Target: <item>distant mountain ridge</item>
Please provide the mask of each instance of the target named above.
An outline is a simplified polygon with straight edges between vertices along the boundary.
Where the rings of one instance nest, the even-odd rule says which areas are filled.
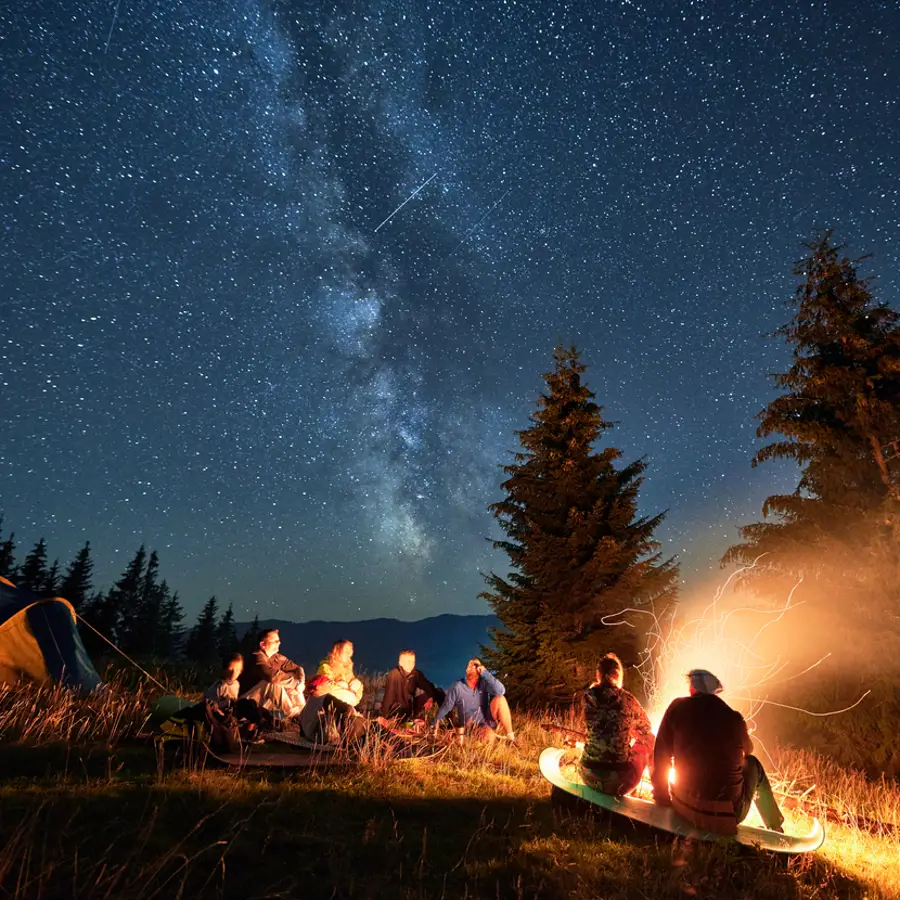
[[[465,615],[445,614],[412,622],[383,618],[349,622],[312,621],[300,623],[277,619],[260,619],[259,628],[279,628],[283,653],[303,666],[309,677],[336,640],[347,639],[354,643],[354,664],[357,671],[384,672],[395,666],[400,649],[413,649],[417,655],[417,665],[436,685],[445,686],[463,676],[466,662],[473,656],[481,655],[481,645],[491,645],[488,629],[499,625],[498,617],[491,615]],[[245,622],[237,625],[238,633],[242,635],[251,625]]]

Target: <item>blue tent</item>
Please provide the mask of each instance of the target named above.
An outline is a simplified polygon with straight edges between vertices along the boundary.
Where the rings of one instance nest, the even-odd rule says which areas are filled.
[[[26,678],[43,683],[55,680],[88,693],[99,686],[101,681],[88,656],[77,630],[75,610],[68,601],[60,597],[41,597],[26,590],[17,588],[4,578],[0,578],[0,685]]]

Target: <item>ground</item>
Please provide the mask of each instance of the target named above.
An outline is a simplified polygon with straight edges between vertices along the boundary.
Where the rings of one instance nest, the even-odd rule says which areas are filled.
[[[123,721],[137,722],[142,699],[67,708],[49,727],[26,729],[41,707],[61,701],[47,695],[35,698],[21,692],[0,697],[0,841],[0,896],[14,898],[172,898],[375,897],[706,898],[867,898],[898,896],[900,856],[896,840],[875,838],[855,830],[832,826],[823,852],[790,859],[730,846],[695,845],[625,823],[557,809],[536,767],[540,748],[554,741],[533,718],[520,727],[520,747],[454,746],[440,760],[397,761],[375,748],[363,767],[327,772],[240,771],[216,767],[202,757],[178,762],[128,737]],[[882,819],[897,815],[896,791],[882,785],[883,795],[872,800]]]

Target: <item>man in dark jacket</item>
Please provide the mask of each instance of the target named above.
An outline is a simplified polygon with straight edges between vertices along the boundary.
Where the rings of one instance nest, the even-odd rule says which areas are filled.
[[[784,820],[775,800],[767,777],[759,760],[751,754],[753,747],[743,716],[724,702],[718,695],[724,689],[717,677],[706,670],[696,669],[688,673],[690,696],[675,699],[666,710],[656,736],[653,777],[654,801],[660,805],[672,805],[679,814],[701,827],[709,827],[722,808],[733,810],[734,820],[741,822],[747,815],[754,798],[766,828],[781,832]],[[669,785],[669,771],[674,761],[674,782]]]
[[[588,735],[581,761],[581,771],[584,782],[604,793],[621,796],[633,791],[640,782],[645,768],[652,758],[654,739],[649,718],[637,699],[623,688],[624,676],[622,663],[615,654],[609,653],[600,660],[595,681],[585,693],[585,716]]]
[[[416,667],[415,653],[411,650],[402,650],[399,656],[398,665],[387,673],[380,714],[385,718],[402,718],[408,720],[419,718],[436,703],[440,705],[444,698],[444,692],[431,683]]]
[[[241,696],[256,700],[261,706],[281,712],[286,719],[300,714],[304,705],[305,674],[303,668],[279,652],[280,646],[280,637],[277,629],[266,629],[260,633],[259,648],[252,656],[243,681],[249,689]]]

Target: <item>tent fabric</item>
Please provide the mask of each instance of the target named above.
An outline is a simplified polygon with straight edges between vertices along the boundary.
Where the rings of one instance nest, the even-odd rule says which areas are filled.
[[[62,597],[40,597],[24,589],[13,587],[5,578],[0,583],[0,684],[14,682],[24,677],[39,682],[58,681],[86,692],[96,689],[102,683],[88,656],[77,630],[75,609]]]

